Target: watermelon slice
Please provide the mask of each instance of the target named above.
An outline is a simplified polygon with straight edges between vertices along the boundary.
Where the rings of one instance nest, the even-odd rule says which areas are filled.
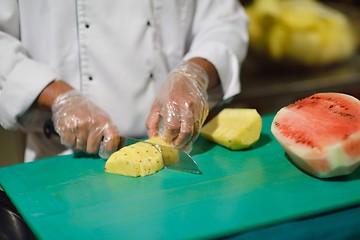
[[[318,93],[298,101],[283,108],[278,111],[273,120],[271,128],[272,133],[288,154],[293,161],[299,168],[312,175],[320,178],[324,178],[351,174],[360,164],[360,101],[352,96],[340,93]]]

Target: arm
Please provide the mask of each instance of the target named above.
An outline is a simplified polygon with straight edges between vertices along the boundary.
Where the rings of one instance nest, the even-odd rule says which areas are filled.
[[[189,51],[184,56],[185,61],[198,57],[205,59],[211,63],[217,71],[220,80],[223,99],[227,99],[239,93],[240,91],[240,71],[241,65],[247,53],[248,45],[248,19],[243,8],[237,0],[229,0],[225,1],[221,0],[204,0],[200,1],[196,1],[196,8],[191,35],[193,40],[192,40]],[[221,99],[213,99],[209,94],[209,101]]]
[[[221,84],[223,91],[223,97],[227,98],[232,96],[240,91],[239,73],[240,63],[245,56],[247,45],[247,20],[243,10],[237,1],[207,1],[203,0],[196,2],[197,6],[191,33],[192,39],[189,52],[185,54],[183,63],[175,69],[170,74],[162,89],[160,91],[153,105],[147,120],[147,126],[150,138],[159,134],[166,141],[177,147],[189,152],[191,151],[192,144],[196,139],[203,124],[208,114],[209,108],[208,92],[214,89]]]
[[[62,143],[69,147],[83,150],[92,153],[100,152],[98,153],[106,158],[111,152],[117,150],[120,138],[117,128],[112,123],[108,115],[91,102],[84,96],[80,93],[73,90],[74,89],[63,81],[54,81],[60,77],[47,66],[31,59],[20,41],[20,31],[19,15],[17,1],[3,1],[0,10],[0,94],[0,123],[5,129],[30,128],[29,125],[36,131],[41,131],[44,123],[49,114],[39,117],[40,121],[29,121],[27,116],[32,112],[33,108],[38,108],[52,113],[54,125],[56,130],[60,136]]]
[[[31,106],[41,91],[51,82],[57,78],[57,74],[48,67],[38,62],[34,61],[28,57],[26,51],[19,40],[20,36],[20,30],[19,15],[17,1],[2,1],[0,11],[0,90],[0,124],[6,129],[16,129],[23,127],[19,120]]]

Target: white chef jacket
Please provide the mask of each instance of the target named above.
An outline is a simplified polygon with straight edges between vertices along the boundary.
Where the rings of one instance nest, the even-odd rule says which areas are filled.
[[[243,9],[237,0],[203,0],[199,1],[177,0],[63,0],[57,1],[43,0],[0,0],[0,124],[7,129],[21,129],[26,131],[28,136],[27,159],[32,160],[59,154],[65,150],[58,139],[46,139],[43,133],[43,122],[52,116],[30,107],[41,91],[53,80],[61,79],[80,91],[108,113],[122,135],[135,137],[146,136],[145,122],[153,101],[159,88],[167,78],[168,73],[182,61],[195,57],[208,59],[216,68],[220,77],[222,98],[226,99],[240,92],[240,83],[239,79],[240,65],[246,54],[248,41],[247,28],[247,18]]]

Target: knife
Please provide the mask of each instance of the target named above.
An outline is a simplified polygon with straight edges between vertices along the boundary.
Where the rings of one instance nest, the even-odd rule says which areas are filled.
[[[124,142],[120,147],[127,146],[139,142],[144,142],[152,145],[162,152],[163,156],[164,163],[164,167],[168,169],[173,170],[189,173],[196,174],[202,174],[202,172],[195,161],[193,160],[191,156],[182,150],[171,147],[153,143],[129,137],[124,137]],[[50,139],[54,135],[58,135],[54,128],[53,122],[50,118],[44,124],[43,128],[45,136]],[[173,156],[176,155],[176,159],[164,156],[164,153],[171,153]]]

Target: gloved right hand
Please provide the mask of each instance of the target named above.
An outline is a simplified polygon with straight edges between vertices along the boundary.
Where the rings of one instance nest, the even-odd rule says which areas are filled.
[[[147,127],[149,130],[149,138],[154,137],[158,135],[173,146],[189,153],[191,151],[193,142],[197,139],[201,128],[208,114],[209,110],[207,99],[208,99],[207,88],[209,84],[209,77],[206,71],[199,65],[189,61],[181,64],[169,74],[168,78],[159,92],[153,104],[147,120]]]
[[[100,157],[107,159],[111,154],[117,150],[120,142],[120,136],[117,127],[112,122],[109,116],[102,110],[77,90],[72,90],[58,96],[52,105],[52,122],[53,120],[55,130],[59,135],[61,139],[61,143],[68,147],[84,151],[88,153],[98,153]]]

